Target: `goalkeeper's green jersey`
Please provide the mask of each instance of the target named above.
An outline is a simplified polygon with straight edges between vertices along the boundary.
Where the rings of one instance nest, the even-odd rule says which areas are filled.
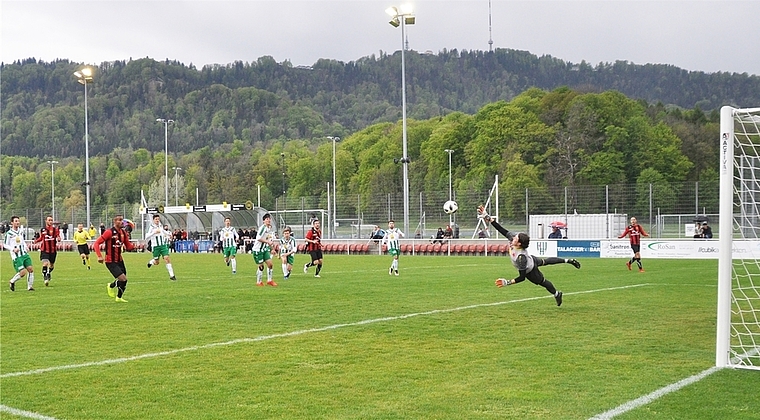
[[[224,227],[219,230],[220,239],[222,242],[222,248],[237,247],[237,243],[238,237],[237,230],[233,227]]]

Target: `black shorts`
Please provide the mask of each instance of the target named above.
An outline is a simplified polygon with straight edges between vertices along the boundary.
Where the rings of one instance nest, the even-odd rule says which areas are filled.
[[[318,250],[314,251],[309,251],[309,253],[311,257],[312,262],[319,260],[320,260],[324,257],[323,256],[322,250]]]
[[[104,263],[114,278],[118,278],[119,276],[123,274],[126,276],[127,272],[125,265],[123,261],[119,262]]]
[[[632,244],[631,247],[634,253],[639,253],[640,251],[640,244],[635,244],[637,245]]]
[[[90,254],[90,250],[88,244],[80,244],[82,245],[77,245],[78,252],[81,254],[89,255]]]
[[[56,262],[57,252],[51,253],[44,252],[40,252],[40,261],[48,260],[49,262],[53,264]]]

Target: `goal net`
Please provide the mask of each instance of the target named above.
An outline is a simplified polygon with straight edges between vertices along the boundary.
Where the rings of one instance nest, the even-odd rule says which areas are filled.
[[[720,242],[717,327],[716,365],[760,370],[760,108],[742,109],[723,107],[721,111],[720,136],[720,210],[719,232]]]

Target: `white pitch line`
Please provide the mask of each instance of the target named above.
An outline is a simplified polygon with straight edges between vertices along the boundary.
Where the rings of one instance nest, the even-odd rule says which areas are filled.
[[[650,403],[668,394],[679,390],[682,388],[699,381],[723,368],[721,367],[713,367],[700,373],[687,378],[659,389],[651,393],[625,403],[613,409],[590,418],[589,420],[608,420],[632,410]]]
[[[57,420],[56,418],[42,415],[38,413],[21,410],[3,405],[0,405],[0,412],[5,412],[17,416],[38,420]]]
[[[406,319],[414,317],[454,312],[471,309],[482,308],[549,298],[554,298],[550,295],[482,304],[476,304],[446,309],[441,309],[395,316],[370,319],[350,323],[336,324],[328,326],[267,335],[251,338],[244,338],[159,352],[147,353],[141,355],[91,362],[50,367],[25,371],[7,373],[0,375],[0,379],[13,377],[33,375],[57,371],[123,363],[138,360],[172,355],[186,352],[245,343],[256,342],[272,339],[296,336],[311,333],[328,331],[346,327],[359,326],[382,322],[387,322]],[[565,296],[626,289],[651,285],[646,283],[640,284],[565,293]]]

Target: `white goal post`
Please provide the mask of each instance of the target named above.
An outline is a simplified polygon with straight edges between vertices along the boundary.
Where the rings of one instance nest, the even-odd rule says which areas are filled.
[[[720,114],[720,197],[718,291],[716,349],[716,366],[752,369],[760,370],[760,108],[742,109],[723,107]]]

